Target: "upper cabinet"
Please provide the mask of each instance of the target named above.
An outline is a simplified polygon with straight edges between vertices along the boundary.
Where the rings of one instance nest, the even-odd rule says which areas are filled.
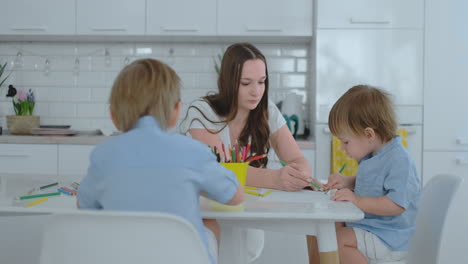
[[[464,166],[464,172],[468,167],[468,120],[468,109],[467,105],[468,91],[467,87],[468,79],[468,57],[467,53],[468,41],[468,33],[466,12],[468,8],[468,2],[455,0],[445,1],[428,0],[426,4],[425,50],[424,65],[425,72],[424,109],[424,151],[465,151],[465,157],[452,162]]]
[[[146,14],[147,22],[146,35],[204,35],[211,36],[216,35],[216,10],[217,0],[203,0],[199,1],[187,0],[174,0],[170,1],[158,0],[147,0]]]
[[[239,35],[248,36],[312,36],[312,0],[297,0],[293,1],[279,0],[257,0],[253,1],[247,0],[240,0],[236,1],[228,0],[218,0],[218,35],[227,36],[235,36]]]
[[[76,25],[78,35],[144,35],[145,31],[145,0],[134,0],[130,1],[124,0],[102,0],[98,1],[88,0],[76,0],[77,27]]]
[[[317,121],[327,123],[329,111],[338,98],[350,88],[357,84],[369,84],[383,88],[392,94],[396,105],[419,106],[423,105],[423,73],[422,69],[423,55],[423,32],[419,30],[350,30],[346,29],[328,30],[317,30],[316,39],[316,93]]]
[[[3,0],[1,4],[3,12],[0,16],[0,34],[11,35],[73,35],[75,32],[75,0]]]
[[[422,28],[424,21],[424,0],[333,0],[317,0],[318,17],[317,22],[317,28]]]

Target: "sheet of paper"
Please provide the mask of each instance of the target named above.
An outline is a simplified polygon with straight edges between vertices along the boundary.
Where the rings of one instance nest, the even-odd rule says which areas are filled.
[[[274,191],[268,195],[264,197],[262,197],[262,201],[279,201],[284,202],[307,203],[321,201],[321,200],[326,201],[330,199],[328,195],[323,192],[307,190],[301,190],[303,191],[294,192],[278,191]]]

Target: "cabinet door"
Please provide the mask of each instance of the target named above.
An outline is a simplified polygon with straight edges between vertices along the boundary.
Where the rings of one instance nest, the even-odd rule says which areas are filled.
[[[12,174],[51,175],[57,175],[57,145],[51,144],[44,145],[38,144],[0,144],[0,173]]]
[[[293,1],[279,0],[254,0],[256,1],[242,0],[235,1],[227,0],[218,0],[218,35],[237,35],[290,36],[312,36],[312,0],[297,0]]]
[[[89,164],[90,154],[93,149],[94,149],[95,145],[58,145],[58,175],[68,177],[72,176],[78,178],[75,180],[79,180],[86,175]]]
[[[6,0],[1,2],[1,10],[3,11],[0,17],[0,34],[19,35],[50,35],[54,34],[71,35],[75,34],[75,0],[43,0],[39,1],[35,0]]]
[[[156,0],[147,0],[146,16],[147,18],[147,28],[146,35],[216,35],[216,0],[204,0],[200,1],[186,0],[174,0],[170,1]]]
[[[417,105],[422,106],[423,86],[423,72],[422,68],[423,62],[423,38],[421,30],[317,30],[316,75],[316,88],[317,122],[327,122],[329,110],[339,97],[351,87],[358,84],[368,84],[376,86],[388,91],[393,95],[395,104],[400,105]]]
[[[145,0],[135,0],[131,1],[121,0],[102,0],[98,1],[88,0],[79,0],[76,2],[77,26],[77,34],[86,35],[143,35],[145,31]]]
[[[466,14],[468,7],[468,1],[429,1],[426,15],[425,52],[424,66],[425,70],[424,113],[424,149],[428,151],[438,150],[443,151],[468,151],[468,108],[467,104],[468,94],[467,84],[468,80],[468,57],[467,53],[468,41],[468,18]]]
[[[424,167],[423,180],[423,184],[426,184],[429,180],[431,178],[439,174],[449,174],[463,176],[465,181],[468,181],[468,174],[466,173],[468,170],[468,152],[426,152],[425,150],[423,161]]]
[[[317,24],[317,28],[423,28],[423,20],[424,0],[413,0],[409,1],[403,0],[318,0],[317,7],[318,15]]]
[[[315,157],[316,155],[315,166],[315,173],[314,177],[320,180],[321,182],[326,183],[330,174],[331,168],[331,144],[332,136],[330,131],[327,125],[317,125],[315,130],[316,144]]]
[[[313,149],[301,149],[302,153],[307,161],[308,161],[310,166],[311,166],[312,170],[312,177],[315,177],[314,173],[315,161],[315,150]]]

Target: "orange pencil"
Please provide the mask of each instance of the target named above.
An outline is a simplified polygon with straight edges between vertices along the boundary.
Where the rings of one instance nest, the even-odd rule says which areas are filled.
[[[261,155],[252,157],[246,160],[246,162],[249,162],[264,158],[268,155],[267,154],[263,154]]]

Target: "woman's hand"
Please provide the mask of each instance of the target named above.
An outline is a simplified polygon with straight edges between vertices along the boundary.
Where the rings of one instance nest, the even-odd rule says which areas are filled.
[[[312,180],[307,173],[299,169],[295,162],[284,167],[279,170],[279,174],[276,180],[279,187],[278,189],[289,191],[297,191],[301,190],[306,187],[309,186],[309,182]]]

